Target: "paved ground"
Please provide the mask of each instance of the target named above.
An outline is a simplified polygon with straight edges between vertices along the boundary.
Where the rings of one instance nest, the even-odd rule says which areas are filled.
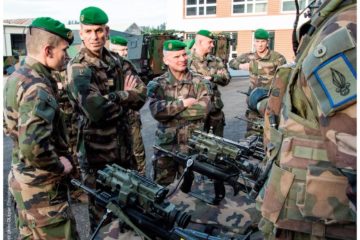
[[[245,123],[235,118],[235,116],[244,116],[246,108],[245,103],[245,96],[238,91],[247,91],[248,79],[241,77],[234,77],[229,85],[220,89],[222,93],[222,98],[225,106],[224,110],[226,118],[226,123],[224,137],[236,141],[243,138],[245,129]],[[4,234],[3,239],[8,240],[12,240],[16,239],[17,233],[14,222],[14,215],[10,206],[10,194],[8,193],[7,178],[10,167],[11,151],[12,146],[10,139],[4,136],[3,146],[4,146],[3,152],[4,156],[3,167],[3,185],[4,197],[3,202],[4,206],[3,213],[4,213],[3,220],[4,224],[3,229]],[[143,126],[142,132],[146,149],[147,162],[149,165],[152,154],[152,146],[154,142],[154,134],[156,127],[156,123],[149,111],[148,104],[146,104],[141,111]],[[88,233],[88,224],[86,210],[83,205],[79,205],[74,208],[74,212],[77,219],[78,228],[83,240],[89,239]],[[149,170],[146,174],[150,174]]]

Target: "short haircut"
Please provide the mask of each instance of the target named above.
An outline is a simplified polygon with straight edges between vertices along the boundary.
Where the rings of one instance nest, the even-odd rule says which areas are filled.
[[[42,48],[47,45],[54,47],[58,46],[63,39],[60,37],[56,35],[41,29],[36,28],[32,28],[27,31],[26,36],[26,48],[28,53],[31,54],[39,54]]]

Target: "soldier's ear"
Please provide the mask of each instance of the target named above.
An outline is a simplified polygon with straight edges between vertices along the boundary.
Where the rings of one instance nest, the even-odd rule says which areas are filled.
[[[106,33],[106,39],[109,40],[110,31],[109,26],[106,25],[105,27]]]
[[[53,56],[53,47],[49,45],[47,45],[45,46],[43,52],[44,50],[44,54],[47,58],[48,57],[52,58]]]

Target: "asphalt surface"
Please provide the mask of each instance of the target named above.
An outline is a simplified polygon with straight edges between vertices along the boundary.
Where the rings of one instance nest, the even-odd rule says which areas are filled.
[[[247,77],[241,77],[238,75],[244,75],[236,72],[229,85],[225,87],[220,87],[224,104],[224,110],[226,121],[226,125],[224,131],[224,137],[233,141],[237,141],[243,138],[246,127],[246,123],[235,118],[235,116],[244,116],[246,108],[245,99],[245,95],[240,93],[240,91],[246,91],[248,87],[249,81]],[[3,162],[3,189],[4,193],[3,204],[3,240],[13,240],[17,238],[17,230],[14,221],[14,213],[11,207],[11,195],[8,191],[7,177],[10,169],[12,144],[11,139],[4,135],[3,146],[4,161]],[[150,170],[152,153],[153,152],[152,147],[155,137],[156,121],[153,119],[149,110],[148,104],[147,102],[141,110],[141,116],[143,125],[142,132],[144,143],[146,149],[147,169],[147,176],[151,174]],[[77,221],[77,225],[79,233],[82,239],[89,239],[88,231],[89,227],[88,218],[85,205],[83,204],[78,204],[73,207],[73,211]]]

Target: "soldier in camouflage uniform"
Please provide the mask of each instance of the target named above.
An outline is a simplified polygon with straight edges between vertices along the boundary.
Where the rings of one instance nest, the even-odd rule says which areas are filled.
[[[132,141],[132,145],[133,153],[137,163],[137,169],[141,175],[145,175],[146,171],[145,167],[146,165],[145,158],[145,148],[143,142],[141,131],[142,125],[140,114],[140,112],[129,109],[128,113],[128,117],[131,131],[130,133]],[[110,51],[117,53],[121,57],[127,58],[128,53],[128,49],[127,45],[128,43],[126,39],[119,36],[111,37],[110,42],[111,43],[109,47]]]
[[[4,131],[10,135],[14,143],[11,170],[9,174],[9,188],[16,202],[17,212],[17,226],[20,232],[20,239],[78,239],[75,223],[67,200],[67,183],[66,178],[73,168],[71,164],[71,155],[68,150],[65,133],[66,131],[59,107],[59,98],[56,80],[51,75],[51,70],[61,70],[64,64],[66,56],[66,50],[73,40],[72,32],[58,21],[47,17],[42,17],[34,19],[29,30],[26,34],[26,46],[28,54],[23,65],[8,78],[4,90]]]
[[[263,217],[259,225],[267,239],[356,239],[356,138],[356,95],[356,37],[357,23],[356,16],[357,10],[355,1],[329,0],[318,7],[312,15],[311,20],[307,24],[310,30],[302,38],[296,57],[296,66],[290,69],[282,68],[278,70],[277,76],[289,78],[278,82],[271,90],[265,115],[265,119],[274,114],[279,114],[280,120],[272,127],[267,128],[269,140],[268,149],[268,163],[273,162],[268,181],[258,197],[259,209]],[[284,96],[280,102],[276,99],[279,95]]]
[[[201,30],[197,32],[195,40],[195,45],[193,48],[191,56],[188,64],[190,69],[195,72],[204,76],[209,82],[210,87],[212,91],[212,107],[210,113],[207,118],[205,122],[204,130],[208,133],[211,127],[214,134],[222,137],[224,129],[225,121],[225,116],[222,110],[224,105],[221,99],[221,94],[218,89],[218,85],[225,86],[229,83],[231,78],[226,66],[224,64],[222,60],[210,54],[214,46],[214,37],[212,33],[206,30]]]
[[[69,85],[68,90],[69,97],[78,115],[78,123],[79,129],[77,149],[78,157],[81,167],[85,174],[84,178],[85,184],[92,188],[96,188],[96,182],[97,170],[101,169],[107,164],[116,163],[122,167],[136,169],[136,162],[133,158],[129,133],[129,121],[127,117],[128,109],[139,110],[144,104],[146,100],[146,87],[140,79],[131,64],[126,60],[109,52],[104,46],[109,33],[109,27],[105,24],[109,21],[106,12],[96,7],[87,7],[80,12],[80,36],[83,42],[80,51],[69,63],[67,68]],[[95,203],[95,199],[89,195],[89,206],[90,224],[93,232],[105,210]]]
[[[249,96],[255,88],[263,89],[262,95],[266,95],[267,90],[269,89],[275,74],[276,68],[286,63],[285,57],[279,53],[268,48],[269,34],[266,30],[262,29],[257,29],[254,34],[255,38],[255,50],[256,50],[254,58],[248,63],[239,63],[238,69],[248,70],[249,72],[250,84],[248,92]],[[246,113],[246,116],[249,121],[256,121],[260,116],[259,114],[249,101],[247,98],[248,109]],[[257,133],[251,129],[253,129],[252,124],[248,122],[247,127],[247,136]]]
[[[171,151],[179,151],[184,153],[188,152],[187,145],[187,141],[194,129],[202,129],[204,120],[208,113],[210,108],[210,99],[207,86],[204,84],[202,76],[189,71],[187,67],[187,56],[185,50],[186,44],[177,40],[168,40],[164,42],[164,63],[170,68],[167,72],[159,77],[149,82],[148,87],[148,97],[150,97],[150,102],[149,106],[152,115],[158,122],[156,134],[155,144]],[[158,184],[167,185],[173,182],[176,176],[177,172],[182,172],[175,160],[156,151],[155,153],[155,179]]]

